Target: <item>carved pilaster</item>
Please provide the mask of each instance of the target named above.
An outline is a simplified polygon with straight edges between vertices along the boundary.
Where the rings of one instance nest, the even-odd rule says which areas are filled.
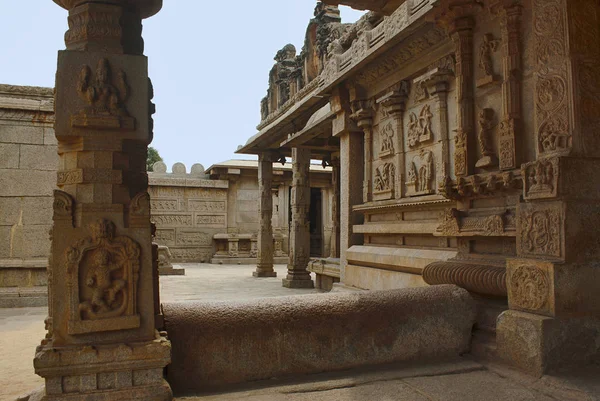
[[[499,166],[501,170],[509,170],[519,167],[519,151],[521,133],[522,103],[522,82],[521,25],[522,7],[519,3],[511,2],[502,8],[502,35],[503,71],[504,79],[502,88],[503,96],[503,120],[500,125],[499,150]]]
[[[258,250],[257,268],[253,275],[255,277],[276,277],[276,273],[273,268],[274,255],[272,219],[273,209],[272,183],[273,177],[273,164],[274,158],[272,154],[268,153],[263,153],[259,155],[258,168],[259,202],[259,229],[257,242]]]
[[[293,174],[291,195],[292,221],[290,236],[290,245],[288,271],[286,278],[282,280],[282,286],[290,288],[311,288],[314,286],[307,268],[310,255],[310,221],[309,217],[310,203],[310,183],[309,179],[310,157],[310,149],[292,148],[292,156]]]
[[[455,47],[456,59],[456,89],[457,111],[457,127],[455,139],[455,158],[454,162],[455,174],[458,177],[466,176],[471,173],[472,145],[474,133],[474,76],[473,67],[474,63],[473,52],[473,29],[475,24],[473,18],[469,16],[461,16],[452,22],[450,34]]]
[[[384,113],[388,116],[389,120],[385,122],[382,134],[382,143],[387,140],[393,144],[386,147],[391,147],[390,155],[393,156],[394,163],[396,167],[394,197],[399,200],[403,195],[403,180],[406,175],[405,168],[404,131],[403,118],[410,89],[409,81],[403,81],[399,87],[393,89],[376,101],[383,107]],[[391,135],[386,133],[386,129],[390,131]]]
[[[366,100],[357,100],[352,103],[352,113],[351,117],[359,128],[364,132],[364,169],[363,192],[363,202],[368,202],[372,200],[372,175],[373,153],[373,111],[371,102]]]

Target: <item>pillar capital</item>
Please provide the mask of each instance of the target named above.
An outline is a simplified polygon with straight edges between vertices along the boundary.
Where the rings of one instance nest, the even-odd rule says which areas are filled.
[[[57,4],[63,8],[70,11],[79,6],[86,4],[95,4],[115,5],[126,9],[137,14],[137,15],[143,19],[148,18],[159,12],[162,7],[163,0],[99,0],[52,0]]]

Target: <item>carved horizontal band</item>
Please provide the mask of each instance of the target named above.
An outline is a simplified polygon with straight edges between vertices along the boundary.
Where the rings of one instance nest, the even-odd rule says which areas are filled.
[[[448,284],[455,284],[469,291],[485,295],[498,296],[507,296],[506,275],[506,269],[501,267],[453,262],[435,262],[428,265],[423,271],[423,278],[426,283],[431,285]]]

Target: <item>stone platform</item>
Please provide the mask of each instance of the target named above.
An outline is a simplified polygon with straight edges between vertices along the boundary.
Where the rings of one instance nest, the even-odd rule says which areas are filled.
[[[534,379],[518,372],[494,365],[483,365],[467,358],[463,358],[451,361],[421,365],[413,364],[391,365],[384,368],[356,370],[332,374],[320,374],[303,377],[302,381],[286,382],[275,380],[257,383],[252,387],[235,389],[225,393],[175,398],[179,401],[224,401],[235,400],[256,401],[337,401],[341,400],[364,401],[370,400],[387,401],[549,401],[590,401],[600,399],[600,384],[597,379],[600,374],[600,367],[559,377],[553,376],[545,376],[539,379]]]

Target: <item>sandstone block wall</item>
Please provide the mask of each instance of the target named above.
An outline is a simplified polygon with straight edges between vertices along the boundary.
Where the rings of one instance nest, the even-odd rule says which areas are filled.
[[[170,247],[173,262],[209,262],[212,255],[212,243],[214,234],[226,231],[227,227],[227,198],[229,185],[228,181],[207,179],[201,165],[193,165],[189,175],[186,171],[186,167],[181,163],[177,163],[172,167],[173,173],[166,173],[166,166],[162,163],[156,163],[154,172],[149,174],[149,192],[151,199],[151,218],[157,226],[156,235],[156,243]]]
[[[12,306],[21,304],[32,305],[46,302],[43,294],[35,300],[28,296],[37,287],[43,288],[46,284],[46,268],[50,245],[49,236],[52,220],[52,196],[56,183],[56,172],[58,165],[57,145],[53,128],[53,89],[45,88],[0,85],[0,291],[0,306]]]

